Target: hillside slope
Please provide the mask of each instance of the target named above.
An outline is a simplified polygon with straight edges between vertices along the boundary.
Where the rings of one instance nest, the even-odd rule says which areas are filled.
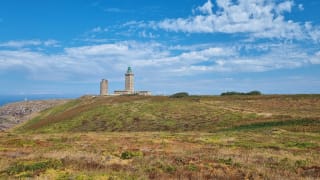
[[[107,97],[94,97],[86,96],[47,110],[17,129],[18,132],[72,132],[105,131],[109,132],[116,131],[172,131],[176,132],[187,131],[199,131],[212,132],[239,129],[274,127],[280,126],[288,130],[294,130],[313,131],[319,132],[320,128],[320,96],[316,95],[294,95],[290,96],[247,96],[243,97],[239,96],[225,97],[196,97],[180,98],[131,96]]]
[[[320,179],[320,95],[295,95],[293,96],[241,96],[219,97],[193,97],[181,98],[129,96],[109,97],[83,97],[41,112],[39,116],[29,121],[12,131],[0,132],[0,179],[22,179],[26,178],[37,179],[300,179]]]
[[[3,131],[12,127],[29,119],[35,115],[37,113],[44,110],[67,102],[69,100],[35,100],[33,101],[28,101],[12,103],[0,107],[0,131]]]

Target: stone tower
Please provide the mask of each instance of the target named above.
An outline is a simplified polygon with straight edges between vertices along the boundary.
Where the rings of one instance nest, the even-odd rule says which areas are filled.
[[[108,95],[108,80],[104,79],[102,79],[100,83],[100,94],[101,96],[106,95]]]
[[[131,93],[132,95],[134,92],[134,75],[132,71],[131,67],[128,67],[127,71],[125,75],[125,90]]]

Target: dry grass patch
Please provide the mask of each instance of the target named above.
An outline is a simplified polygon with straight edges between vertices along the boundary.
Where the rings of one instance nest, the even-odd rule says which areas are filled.
[[[29,176],[50,177],[54,174],[61,176],[72,177],[85,176],[91,178],[95,177],[136,178],[143,177],[147,179],[173,179],[180,178],[185,179],[189,178],[202,179],[217,179],[225,177],[237,179],[253,178],[257,179],[290,177],[299,179],[304,178],[317,178],[320,165],[317,160],[320,156],[319,151],[313,147],[292,147],[283,145],[283,140],[280,135],[270,136],[263,132],[259,132],[245,133],[246,132],[212,133],[191,132],[179,133],[160,132],[84,133],[66,133],[51,134],[49,138],[47,134],[17,135],[8,136],[4,134],[0,134],[0,143],[6,142],[12,139],[23,141],[27,139],[35,142],[41,142],[21,149],[20,143],[12,144],[6,149],[0,149],[1,163],[8,164],[0,169],[2,178],[12,177],[21,173],[11,174],[6,172],[20,162],[27,162],[31,164],[52,160],[61,162],[61,166],[54,168],[46,166],[37,173],[33,174],[28,171],[24,172]],[[305,141],[310,141],[319,138],[319,134],[311,133],[297,133],[296,137],[288,131],[281,132],[284,137],[291,136],[291,141],[297,141],[301,138]],[[18,150],[27,152],[13,158],[10,154]],[[278,148],[272,148],[272,144],[279,144]],[[250,148],[242,144],[253,144]],[[319,147],[319,142],[314,142]],[[263,146],[258,144],[264,142]]]

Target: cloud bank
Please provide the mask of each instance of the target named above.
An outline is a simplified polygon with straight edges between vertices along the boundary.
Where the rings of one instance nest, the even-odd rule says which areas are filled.
[[[193,10],[194,15],[186,18],[166,19],[159,22],[153,22],[151,26],[156,29],[163,29],[168,31],[192,33],[225,33],[229,34],[236,33],[243,33],[255,38],[266,38],[289,39],[303,40],[307,39],[311,39],[316,42],[319,42],[320,38],[320,32],[319,27],[312,27],[309,22],[305,22],[301,23],[286,19],[285,14],[291,12],[295,8],[303,10],[303,6],[301,4],[296,7],[293,1],[286,0],[282,1],[258,0],[240,0],[236,1],[228,0],[218,0],[214,3],[210,0],[208,0],[205,4]]]
[[[263,72],[272,70],[296,68],[315,64],[319,64],[320,55],[319,51],[314,51],[306,52],[296,45],[279,43],[273,44],[264,43],[255,45],[251,44],[223,45],[205,44],[201,46],[170,47],[164,44],[156,43],[143,43],[135,41],[122,41],[122,42],[64,48],[63,52],[49,55],[45,53],[29,50],[0,50],[0,68],[2,72],[12,68],[19,67],[24,68],[28,73],[29,77],[33,79],[54,80],[71,80],[77,77],[79,81],[88,79],[95,80],[107,75],[116,78],[130,65],[145,75],[151,72],[159,74],[159,77],[168,79],[181,76],[197,76],[197,74],[207,74],[223,72],[229,73],[250,72]],[[242,55],[244,50],[250,53],[255,52],[255,55]]]

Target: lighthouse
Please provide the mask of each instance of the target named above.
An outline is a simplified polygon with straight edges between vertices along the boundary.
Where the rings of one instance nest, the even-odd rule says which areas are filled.
[[[134,92],[134,75],[132,70],[131,67],[128,67],[127,72],[125,74],[125,91],[127,91],[131,94],[135,93]]]
[[[138,95],[147,96],[151,96],[151,92],[149,91],[135,91],[134,88],[134,75],[132,70],[130,66],[129,66],[125,74],[125,89],[123,90],[116,90],[113,95]]]

